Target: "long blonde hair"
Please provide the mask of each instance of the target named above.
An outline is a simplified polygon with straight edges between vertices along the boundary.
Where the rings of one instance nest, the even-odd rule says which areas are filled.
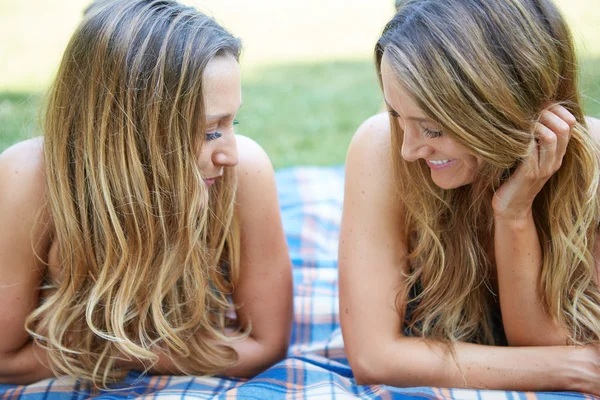
[[[118,359],[140,360],[148,369],[157,362],[156,349],[168,354],[183,372],[197,374],[220,374],[238,358],[232,347],[217,344],[237,339],[242,333],[225,335],[229,299],[239,276],[239,236],[234,213],[236,170],[227,168],[223,177],[208,190],[198,169],[198,157],[205,135],[205,119],[202,79],[206,65],[213,57],[226,54],[239,58],[240,42],[209,17],[171,0],[103,0],[92,3],[67,47],[50,94],[45,118],[44,137],[48,205],[55,229],[53,241],[58,244],[61,274],[52,294],[29,316],[26,327],[37,343],[46,348],[51,365],[56,374],[67,374],[102,387],[123,377],[127,371],[118,365]]]
[[[580,344],[598,340],[600,333],[600,293],[595,284],[595,265],[592,251],[600,214],[598,188],[600,181],[599,147],[587,129],[577,89],[577,67],[571,35],[560,12],[550,0],[445,0],[409,0],[400,2],[398,12],[388,24],[376,46],[375,56],[379,74],[384,51],[399,80],[417,101],[423,111],[440,123],[443,131],[483,160],[484,165],[474,183],[452,190],[441,190],[433,182],[424,162],[407,163],[400,155],[403,133],[395,119],[391,118],[392,145],[397,187],[405,208],[404,220],[410,244],[408,286],[422,289],[412,301],[413,312],[408,325],[421,335],[449,341],[472,341],[489,344],[498,343],[493,324],[492,297],[488,282],[493,269],[486,255],[493,238],[492,194],[514,171],[520,160],[527,157],[535,123],[548,104],[563,104],[578,119],[561,166],[535,198],[533,215],[542,248],[543,260],[540,292],[548,313],[568,330],[570,342]]]

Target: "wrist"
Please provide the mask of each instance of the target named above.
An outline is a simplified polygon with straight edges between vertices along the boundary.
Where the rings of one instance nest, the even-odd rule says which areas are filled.
[[[514,225],[518,227],[520,223],[525,223],[533,220],[532,206],[529,206],[524,208],[518,209],[504,209],[500,210],[493,207],[493,217],[495,222],[505,222],[514,223]]]
[[[559,348],[564,349],[557,360],[558,371],[554,375],[564,390],[570,391],[590,393],[591,391],[590,382],[597,382],[598,368],[596,361],[598,360],[598,352],[594,345],[589,345],[585,346],[562,346]]]

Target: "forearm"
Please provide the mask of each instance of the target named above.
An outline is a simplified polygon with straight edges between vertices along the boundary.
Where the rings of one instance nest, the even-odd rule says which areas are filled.
[[[540,286],[542,259],[542,253],[538,235],[532,215],[530,213],[523,218],[516,219],[510,218],[495,218],[495,234],[494,238],[500,303],[504,328],[509,344],[520,346],[543,345],[557,345],[566,344],[567,334],[547,312],[542,302],[542,297],[539,291]]]
[[[238,356],[237,362],[231,367],[222,373],[227,376],[244,377],[252,377],[266,369],[271,365],[285,357],[287,346],[282,347],[278,349],[271,344],[275,341],[259,341],[251,336],[249,336],[238,341],[222,344],[233,348],[236,352]],[[165,352],[156,351],[155,353],[159,358],[157,364],[150,369],[150,373],[164,375],[177,375],[182,374],[181,370],[173,360]],[[137,360],[132,360],[128,362],[120,362],[121,367],[127,367],[133,369],[140,369],[145,367]]]
[[[24,347],[17,351],[2,355],[0,359],[0,384],[13,384],[24,385],[34,383],[47,378],[54,377],[54,374],[48,366],[49,365],[46,354],[46,350],[39,347],[33,341],[29,341]]]
[[[564,346],[542,347],[499,347],[460,343],[455,345],[455,358],[443,344],[417,338],[402,338],[390,344],[369,367],[374,375],[361,382],[357,375],[358,383],[381,384],[403,387],[427,386],[501,390],[530,391],[577,390],[566,368],[575,368],[578,364],[572,361],[571,353],[579,349]]]
[[[272,343],[276,342],[275,340],[259,339],[248,336],[242,340],[232,343],[231,345],[238,355],[238,362],[224,373],[229,376],[244,377],[251,377],[265,370],[270,366],[286,357],[287,346],[274,347]]]

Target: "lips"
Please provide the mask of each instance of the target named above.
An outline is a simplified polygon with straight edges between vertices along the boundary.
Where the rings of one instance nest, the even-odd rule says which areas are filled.
[[[447,160],[429,160],[429,162],[435,165],[442,165],[447,163],[451,160],[445,159]]]
[[[216,176],[211,178],[204,179],[204,181],[207,186],[211,186],[215,183],[217,179],[221,177],[221,175]]]
[[[427,165],[433,170],[438,170],[450,167],[454,164],[456,160],[426,160]]]

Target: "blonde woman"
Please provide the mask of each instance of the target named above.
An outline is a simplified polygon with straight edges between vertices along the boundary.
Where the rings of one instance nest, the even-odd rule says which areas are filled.
[[[600,237],[596,234],[600,218],[600,124],[583,116],[577,91],[576,62],[570,33],[555,5],[549,0],[414,0],[401,2],[398,12],[387,26],[375,49],[376,61],[388,112],[365,121],[354,137],[348,153],[345,197],[339,251],[340,317],[347,355],[358,383],[521,390],[571,390],[600,394],[600,291],[597,285],[597,260],[600,255]]]
[[[55,375],[68,375],[102,386],[119,379],[130,369],[166,374],[224,374],[243,377],[252,376],[285,356],[291,328],[292,308],[291,268],[279,213],[273,170],[266,154],[254,141],[234,134],[235,116],[242,103],[238,62],[241,43],[209,17],[171,0],[103,0],[92,3],[66,50],[50,95],[45,117],[44,137],[16,144],[0,155],[0,326],[0,383],[25,384]]]

